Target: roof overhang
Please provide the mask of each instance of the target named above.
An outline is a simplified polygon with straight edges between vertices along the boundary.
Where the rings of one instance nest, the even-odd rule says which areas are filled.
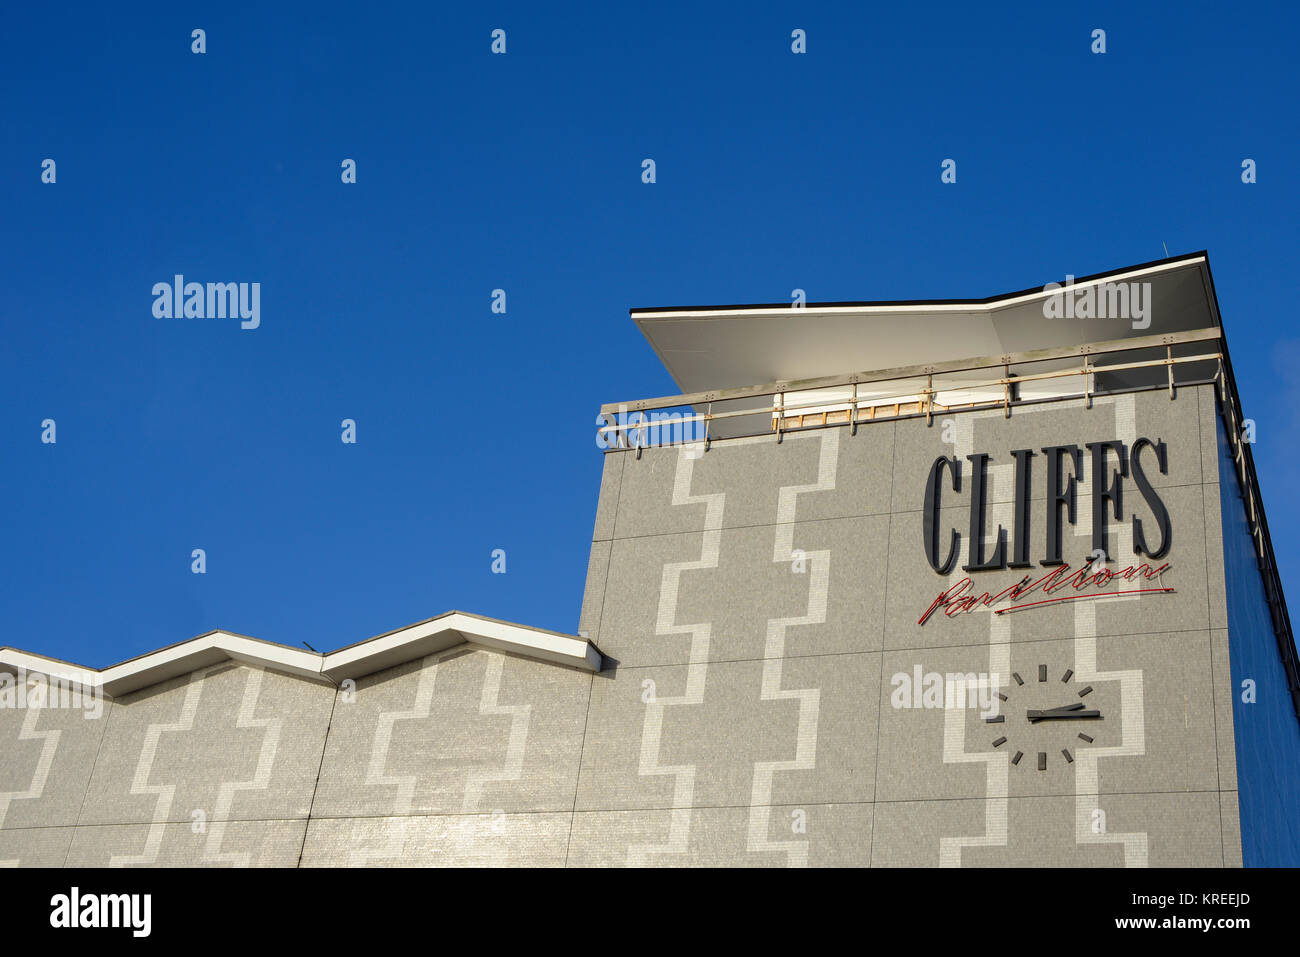
[[[90,668],[7,647],[0,647],[0,672],[17,674],[19,669],[56,678],[115,697],[227,660],[263,667],[309,679],[336,684],[347,678],[357,679],[464,643],[596,673],[604,665],[601,653],[590,640],[455,611],[324,654],[223,631],[214,631],[102,669]]]
[[[1059,320],[1045,317],[1044,303],[1058,291],[1044,286],[977,300],[946,300],[820,303],[794,308],[789,304],[674,307],[630,310],[632,317],[683,393],[748,386],[760,383],[808,379],[864,370],[904,367],[969,357],[1017,353],[1139,336],[1217,327],[1220,323],[1206,252],[1192,254],[1073,279],[1076,295],[1090,286],[1135,282],[1150,283],[1151,325],[1140,329],[1112,318]]]

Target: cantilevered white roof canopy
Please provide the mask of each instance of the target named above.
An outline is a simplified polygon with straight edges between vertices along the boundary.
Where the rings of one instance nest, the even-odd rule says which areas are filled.
[[[355,679],[465,643],[593,672],[601,670],[603,659],[597,648],[587,639],[453,611],[431,619],[324,654],[216,630],[103,669],[94,669],[6,647],[0,647],[0,672],[16,673],[18,669],[58,678],[116,697],[228,659],[313,679],[337,683],[347,678]]]
[[[1044,316],[1043,301],[1053,294],[1042,286],[977,300],[909,301],[810,304],[798,309],[788,304],[674,307],[631,310],[631,315],[683,393],[820,377],[862,370],[897,368],[975,356],[989,356],[1220,326],[1206,252],[1202,252],[1074,279],[1075,294],[1092,284],[1141,282],[1151,284],[1151,326],[1139,329],[1120,319],[1049,319]]]

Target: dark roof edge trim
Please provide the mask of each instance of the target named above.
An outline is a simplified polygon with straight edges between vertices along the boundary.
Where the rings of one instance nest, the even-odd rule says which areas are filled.
[[[806,308],[901,307],[948,306],[988,306],[1002,301],[1041,292],[1047,284],[979,299],[882,300],[811,302],[806,304]],[[638,307],[629,309],[629,315],[633,317],[653,313],[695,312],[708,311],[724,312],[731,311],[790,310],[791,302],[781,303],[669,306],[665,307]],[[1073,279],[1074,286],[1081,285],[1140,270],[1204,259],[1208,271],[1208,251],[1201,251],[1124,267]]]

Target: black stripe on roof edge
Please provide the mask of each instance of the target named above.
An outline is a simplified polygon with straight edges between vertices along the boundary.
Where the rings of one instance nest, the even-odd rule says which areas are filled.
[[[981,299],[936,299],[809,302],[802,308],[851,307],[949,306],[954,305],[986,306],[997,302],[1043,291],[1046,283],[1013,292],[1004,293]],[[631,317],[646,313],[662,313],[712,311],[788,310],[792,308],[789,301],[780,303],[669,306],[663,307],[637,307],[628,309]],[[1079,285],[1143,269],[1203,259],[1208,270],[1209,264],[1208,251],[1203,249],[1196,252],[1123,267],[1073,279],[1074,284]]]

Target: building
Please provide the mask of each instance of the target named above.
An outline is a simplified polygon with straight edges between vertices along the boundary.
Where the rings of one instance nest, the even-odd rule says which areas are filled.
[[[632,315],[684,394],[603,405],[597,442],[605,452],[588,575],[576,636],[452,613],[324,655],[217,631],[98,672],[7,648],[1,650],[0,860],[27,865],[461,865],[1217,866],[1300,864],[1300,675],[1206,254],[1200,253],[982,300],[635,309]]]

